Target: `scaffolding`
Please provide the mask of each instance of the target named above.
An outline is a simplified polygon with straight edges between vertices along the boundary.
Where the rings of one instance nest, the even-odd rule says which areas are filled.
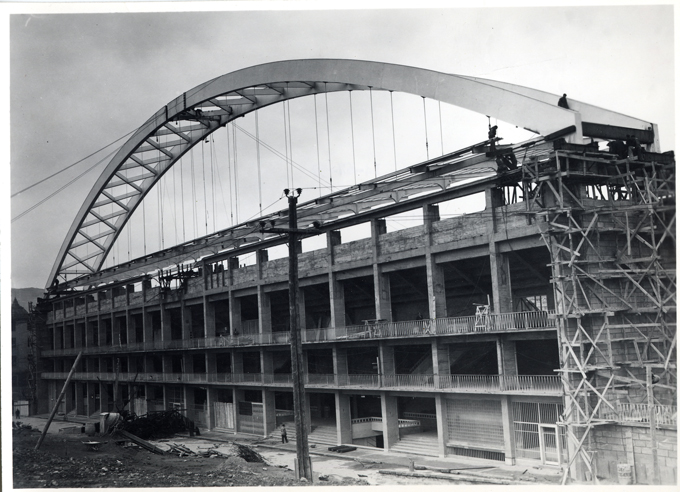
[[[627,157],[599,151],[596,145],[555,144],[553,148],[525,155],[522,167],[522,188],[528,221],[535,221],[551,254],[552,281],[555,297],[561,372],[565,396],[564,412],[559,423],[566,429],[569,457],[561,483],[568,479],[597,481],[596,445],[592,432],[597,426],[627,421],[631,405],[647,415],[645,422],[650,422],[656,480],[659,475],[653,436],[657,414],[675,413],[677,374],[675,350],[676,338],[675,215],[675,164],[673,153],[657,154],[629,147]]]

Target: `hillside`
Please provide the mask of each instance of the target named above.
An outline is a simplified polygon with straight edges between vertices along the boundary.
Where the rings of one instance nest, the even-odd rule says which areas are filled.
[[[16,298],[21,306],[28,310],[28,303],[31,302],[36,303],[38,297],[42,297],[45,292],[43,289],[37,288],[21,288],[17,289],[11,288],[12,301]]]

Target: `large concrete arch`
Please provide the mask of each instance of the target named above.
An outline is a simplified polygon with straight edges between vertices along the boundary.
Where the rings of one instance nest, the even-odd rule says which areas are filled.
[[[206,82],[186,92],[164,106],[139,127],[114,156],[94,185],[80,209],[62,245],[48,280],[47,287],[54,285],[58,277],[66,278],[92,274],[99,271],[123,227],[146,195],[169,168],[194,146],[210,134],[236,118],[269,105],[290,99],[320,93],[350,90],[384,90],[408,93],[441,101],[496,118],[543,135],[570,129],[570,138],[578,141],[582,136],[582,113],[595,123],[649,129],[649,123],[574,101],[573,110],[557,107],[558,96],[514,85],[406,66],[378,62],[331,59],[310,59],[273,62],[236,71]]]

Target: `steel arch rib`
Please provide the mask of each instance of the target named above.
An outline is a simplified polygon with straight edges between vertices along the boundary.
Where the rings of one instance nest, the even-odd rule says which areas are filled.
[[[236,118],[269,105],[289,99],[320,93],[347,90],[385,90],[408,93],[448,103],[502,120],[544,135],[574,126],[576,136],[581,137],[581,116],[579,112],[564,109],[556,106],[557,96],[553,96],[553,102],[532,89],[406,66],[377,62],[329,59],[311,59],[274,62],[239,70],[208,81],[183,94],[164,106],[136,130],[111,160],[94,185],[80,209],[62,245],[48,280],[48,288],[61,276],[88,274],[99,271],[122,229],[139,204],[167,170],[189,150],[208,135]],[[92,243],[97,251],[83,258],[76,248]],[[86,228],[100,224],[105,230],[94,233]],[[96,210],[107,206],[118,209],[106,214]],[[124,188],[124,192],[117,196],[115,188]],[[167,140],[161,144],[158,137],[163,137]],[[178,121],[187,125],[183,130]]]

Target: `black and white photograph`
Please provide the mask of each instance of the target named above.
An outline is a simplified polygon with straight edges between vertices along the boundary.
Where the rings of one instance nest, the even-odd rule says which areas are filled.
[[[677,334],[675,112],[677,7],[673,1],[579,5],[424,2],[75,2],[2,4],[5,119],[0,213],[2,346],[2,489],[80,488],[381,486],[572,487],[608,485],[677,486]]]

